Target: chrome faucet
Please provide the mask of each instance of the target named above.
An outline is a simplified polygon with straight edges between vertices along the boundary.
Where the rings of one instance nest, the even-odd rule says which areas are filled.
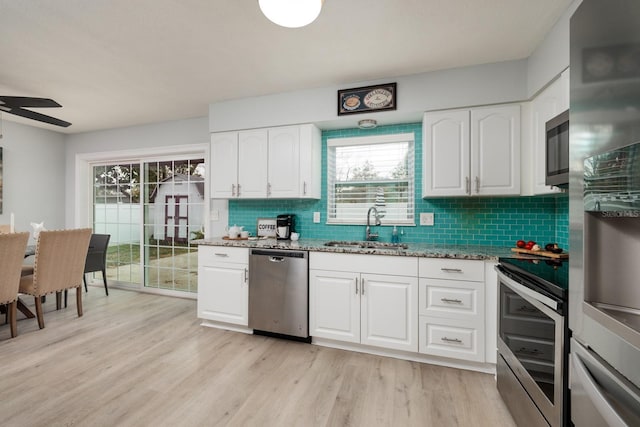
[[[372,206],[368,211],[367,216],[366,236],[366,240],[369,241],[377,240],[380,234],[376,233],[371,233],[370,216],[372,211],[374,212],[375,218],[375,225],[377,226],[381,225],[379,214],[376,207]]]

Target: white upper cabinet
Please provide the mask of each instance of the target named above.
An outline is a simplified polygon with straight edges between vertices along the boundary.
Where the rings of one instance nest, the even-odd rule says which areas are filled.
[[[263,198],[267,196],[268,144],[268,134],[266,130],[262,129],[248,131],[242,131],[238,133],[238,172],[237,197],[242,198]]]
[[[212,175],[211,189],[212,198],[219,198],[223,199],[236,198],[258,199],[263,198],[320,198],[321,135],[318,127],[309,124],[292,126],[212,134]]]
[[[315,199],[321,199],[321,164],[322,160],[321,147],[321,133],[320,129],[313,125],[309,124],[299,125],[300,137],[300,156],[299,179],[298,181],[300,198]]]
[[[425,113],[423,123],[423,197],[478,196],[501,195],[516,195],[520,193],[520,106],[516,104]]]
[[[520,191],[520,105],[511,105],[471,109],[471,176],[472,184],[470,192],[473,195],[518,195]]]
[[[299,186],[298,186],[300,163],[300,135],[298,126],[271,128],[268,132],[269,144],[269,149],[268,157],[269,161],[268,176],[268,187],[267,196],[277,198],[293,198],[299,196]]]
[[[546,167],[546,122],[563,112],[569,109],[569,70],[567,69],[550,85],[541,92],[531,101],[527,118],[529,122],[530,129],[525,135],[525,141],[523,151],[528,154],[523,157],[522,178],[523,184],[522,195],[533,195],[555,193],[561,191],[556,187],[545,185]]]
[[[468,194],[469,182],[470,148],[470,110],[452,110],[425,114],[423,122],[423,197],[430,196],[463,196]]]
[[[211,151],[212,167],[210,168],[211,184],[211,198],[229,199],[237,197],[238,155],[238,132],[226,132],[220,133],[212,134],[211,141]]]

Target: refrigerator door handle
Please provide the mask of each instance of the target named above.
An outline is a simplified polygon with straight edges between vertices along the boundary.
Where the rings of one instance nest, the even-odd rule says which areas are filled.
[[[583,389],[598,412],[609,425],[613,427],[617,426],[624,427],[631,425],[616,411],[615,407],[622,407],[627,406],[621,401],[616,399],[615,405],[612,404],[607,396],[614,397],[614,393],[608,392],[601,387],[589,371],[580,357],[577,352],[572,352],[571,355],[574,369],[572,373],[578,382],[582,384]],[[618,383],[615,378],[609,375],[603,366],[602,374],[608,376],[621,389],[620,392],[625,392],[632,393],[622,384]]]

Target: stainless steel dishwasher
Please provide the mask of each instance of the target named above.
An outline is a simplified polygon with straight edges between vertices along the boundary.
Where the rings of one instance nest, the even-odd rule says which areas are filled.
[[[262,333],[282,335],[299,339],[309,342],[308,313],[308,251],[258,249],[251,249],[249,260],[249,327],[254,329],[254,333]]]

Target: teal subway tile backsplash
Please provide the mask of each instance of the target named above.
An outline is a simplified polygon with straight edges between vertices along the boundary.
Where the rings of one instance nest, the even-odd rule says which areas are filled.
[[[474,197],[421,199],[422,189],[422,130],[421,123],[384,126],[369,130],[349,129],[322,131],[322,200],[229,200],[229,223],[244,226],[246,230],[256,234],[256,220],[263,217],[274,218],[279,214],[290,213],[296,214],[296,229],[303,238],[314,238],[330,240],[363,240],[365,233],[365,225],[326,225],[327,195],[326,180],[326,142],[328,138],[407,133],[413,132],[415,136],[415,208],[417,225],[420,212],[434,212],[434,226],[399,226],[401,242],[418,242],[442,245],[468,245],[513,246],[517,239],[534,240],[542,244],[556,241],[562,248],[568,248],[568,198],[565,194],[529,197]],[[392,226],[377,227],[382,241],[390,241]],[[321,212],[321,223],[313,223],[313,212]]]

